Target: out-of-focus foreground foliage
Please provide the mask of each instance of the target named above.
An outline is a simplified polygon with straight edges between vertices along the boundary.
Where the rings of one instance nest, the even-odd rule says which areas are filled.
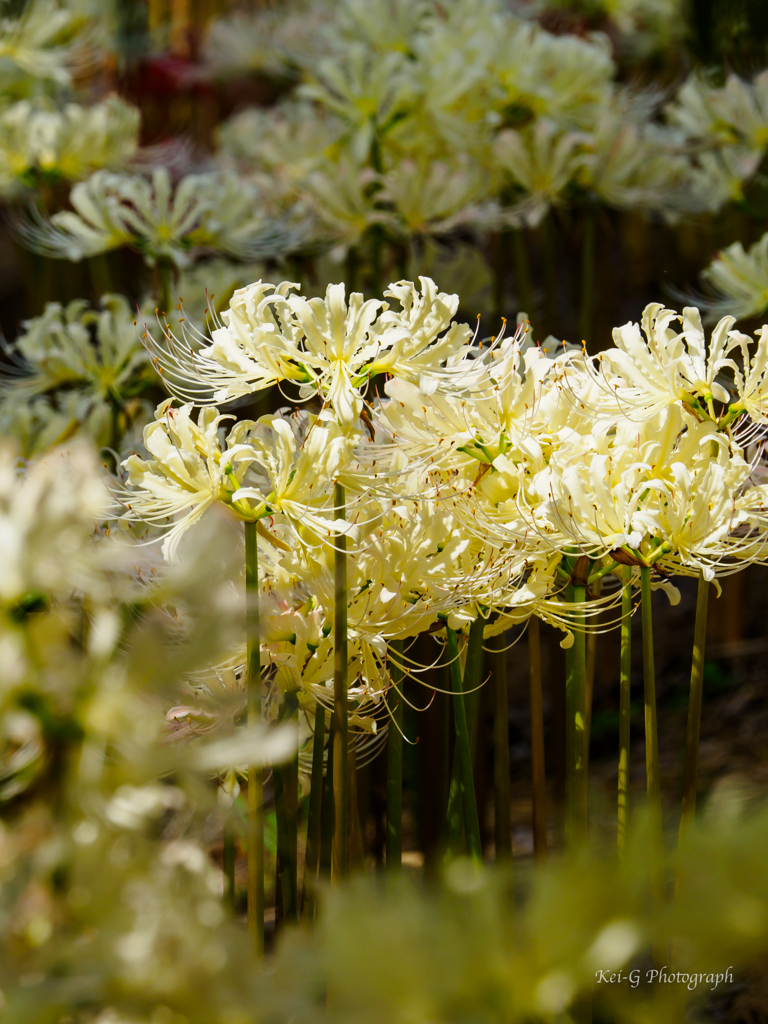
[[[368,1024],[471,1024],[587,1020],[628,1023],[679,1021],[724,987],[727,973],[759,969],[768,953],[768,808],[720,789],[665,870],[668,902],[651,898],[648,867],[655,854],[638,811],[623,858],[599,843],[533,866],[527,858],[481,870],[460,858],[424,883],[373,876],[324,890],[314,925],[279,929],[265,960],[254,957],[244,923],[225,895],[223,836],[236,820],[238,867],[243,868],[242,785],[248,766],[277,763],[296,746],[289,729],[243,727],[243,674],[231,664],[244,639],[243,534],[219,507],[168,566],[125,519],[118,531],[105,471],[133,451],[164,392],[134,323],[184,295],[186,315],[196,323],[256,278],[294,277],[318,294],[331,279],[380,294],[390,279],[434,273],[444,288],[462,292],[462,315],[531,313],[537,338],[573,329],[601,348],[624,296],[611,265],[651,263],[654,288],[672,248],[685,266],[672,281],[687,288],[708,257],[702,238],[726,247],[703,276],[712,293],[703,308],[750,318],[768,306],[765,161],[768,145],[767,23],[759,1],[583,0],[507,4],[490,0],[297,2],[237,8],[199,3],[206,29],[194,35],[190,4],[0,1],[0,190],[24,284],[23,299],[2,297],[9,338],[0,379],[0,487],[0,1019],[16,1024]],[[697,982],[647,983],[659,966]],[[214,665],[216,692],[202,691],[200,667]],[[644,303],[647,280],[630,297],[634,319]]]
[[[652,948],[676,972],[704,975],[689,998],[700,999],[716,984],[716,975],[754,963],[768,951],[768,809],[744,806],[737,793],[720,795],[691,835],[675,870],[677,895],[666,909],[651,907],[647,885],[649,855],[640,818],[624,859],[596,848],[540,868],[478,870],[467,861],[452,862],[438,890],[372,878],[327,893],[315,931],[287,932],[267,962],[254,960],[243,929],[223,903],[223,875],[207,853],[224,813],[213,781],[232,764],[279,758],[290,748],[291,738],[244,729],[183,745],[170,741],[162,709],[178,698],[178,685],[199,662],[232,644],[241,618],[231,552],[239,549],[230,522],[218,521],[160,583],[119,536],[92,536],[92,517],[104,514],[105,494],[98,469],[85,446],[40,460],[22,481],[13,451],[3,448],[0,470],[2,714],[0,869],[0,976],[5,1022],[211,1022],[357,1021],[548,1021],[593,991],[596,1010],[616,1021],[680,1019],[683,985],[605,984],[596,980],[598,970],[648,973]]]

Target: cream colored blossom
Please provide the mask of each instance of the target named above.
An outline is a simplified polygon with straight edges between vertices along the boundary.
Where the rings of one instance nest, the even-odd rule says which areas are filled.
[[[100,466],[90,446],[81,441],[66,452],[56,451],[23,467],[11,444],[5,442],[0,451],[0,606],[6,612],[25,600],[36,601],[42,594],[68,600],[79,588],[89,590],[98,584],[96,571],[97,559],[92,537],[98,520],[107,514],[109,501]]]
[[[25,243],[35,250],[57,258],[76,260],[125,246],[136,248],[152,264],[164,259],[182,267],[189,263],[195,251],[220,251],[239,256],[253,258],[273,251],[278,244],[288,242],[285,233],[269,220],[259,201],[258,189],[231,173],[188,174],[175,187],[166,168],[156,168],[150,177],[98,171],[87,180],[74,186],[70,198],[74,211],[61,211],[47,221],[38,214],[36,220],[19,223],[18,230]]]
[[[420,292],[412,282],[397,282],[384,293],[399,302],[400,310],[390,309],[387,303],[352,293],[347,301],[343,284],[329,285],[325,297],[308,299],[291,293],[296,286],[286,282],[277,287],[259,282],[236,292],[228,310],[222,316],[224,324],[212,333],[211,344],[197,351],[177,341],[168,356],[158,344],[154,347],[170,388],[183,396],[200,396],[203,388],[210,388],[211,401],[223,403],[286,379],[299,383],[303,399],[318,394],[346,428],[354,427],[363,408],[363,397],[372,376],[385,372],[413,380],[425,374],[439,375],[444,364],[458,355],[470,335],[467,326],[451,322],[458,305],[458,296],[441,293],[429,278],[420,279]]]
[[[512,186],[521,193],[512,209],[511,216],[533,226],[541,222],[551,206],[561,204],[564,190],[575,180],[580,165],[579,148],[584,142],[579,134],[561,128],[553,121],[539,119],[531,127],[520,130],[507,129],[500,133],[494,147],[496,159]]]
[[[497,55],[492,66],[495,80],[493,87],[498,90],[497,105],[504,108],[515,107],[530,111],[536,117],[553,119],[563,126],[584,127],[590,125],[595,107],[604,100],[610,88],[615,69],[607,37],[597,34],[588,39],[570,34],[555,35],[529,22],[514,27],[507,38],[501,37],[496,40]]]
[[[310,81],[299,88],[300,95],[318,102],[348,125],[351,135],[350,146],[353,158],[362,162],[368,160],[377,133],[386,131],[393,120],[409,107],[413,100],[414,89],[409,63],[403,54],[396,51],[382,52],[369,51],[364,45],[352,43],[340,54],[320,60]]]
[[[468,159],[458,159],[449,163],[440,161],[426,162],[403,160],[383,178],[383,187],[379,195],[380,200],[391,204],[398,219],[398,231],[407,237],[445,234],[459,227],[481,219],[483,215],[482,204],[489,199],[489,182],[479,166]]]
[[[675,100],[666,107],[668,121],[683,130],[690,139],[708,140],[720,145],[742,145],[761,152],[768,144],[768,72],[764,71],[756,76],[752,82],[748,82],[733,74],[729,75],[723,88],[712,86],[699,74],[692,75],[681,88]]]
[[[682,403],[695,412],[696,416],[717,422],[724,411],[717,413],[714,403],[727,407],[734,397],[722,381],[720,375],[738,368],[730,354],[737,342],[731,329],[735,321],[734,317],[725,317],[714,328],[707,343],[699,311],[693,307],[686,307],[681,314],[653,302],[645,308],[641,325],[630,323],[614,330],[615,347],[598,356],[604,394],[617,403],[618,409],[634,419],[652,415],[668,405]]]
[[[39,101],[24,100],[8,107],[0,113],[0,182],[9,191],[34,183],[37,177],[78,181],[100,168],[122,165],[137,149],[140,112],[114,94],[101,103],[87,108],[70,102],[59,111]]]
[[[144,446],[152,458],[146,460],[136,453],[123,462],[128,482],[117,494],[126,508],[124,519],[166,528],[162,552],[169,561],[174,558],[183,534],[216,502],[222,503],[239,518],[256,522],[277,514],[316,537],[355,531],[345,523],[336,521],[329,488],[348,455],[349,444],[329,417],[314,417],[300,424],[277,417],[236,423],[222,441],[219,435],[221,424],[228,419],[213,408],[202,408],[195,423],[190,404],[175,410],[169,398],[157,408],[155,421],[144,429]]]
[[[591,557],[622,552],[637,564],[650,564],[680,574],[697,575],[701,571],[709,580],[719,573],[731,571],[742,550],[748,551],[750,561],[758,539],[742,530],[766,507],[766,493],[748,486],[751,470],[740,450],[721,435],[713,422],[696,422],[680,406],[670,406],[642,424],[621,423],[613,439],[607,432],[585,438],[580,449],[560,448],[533,484],[541,502],[530,510],[533,517],[560,544],[570,544]],[[767,537],[759,538],[764,548]]]
[[[22,323],[23,332],[12,346],[5,346],[10,366],[0,376],[0,397],[3,403],[2,421],[6,431],[18,439],[27,455],[61,444],[74,434],[86,433],[100,446],[118,446],[122,435],[150,412],[141,394],[156,378],[137,332],[134,313],[125,297],[106,294],[101,301],[101,309],[92,309],[84,300],[75,300],[64,307],[58,303],[48,303],[42,315]]]
[[[15,86],[19,77],[26,76],[37,79],[47,79],[60,86],[70,84],[73,67],[77,62],[77,44],[72,43],[71,36],[77,34],[77,30],[83,28],[83,22],[72,11],[46,0],[34,0],[25,6],[21,14],[16,17],[7,16],[0,18],[0,61],[4,66],[4,77],[8,77],[11,87]]]
[[[699,304],[711,314],[723,314],[727,312],[740,319],[762,314],[768,307],[768,232],[746,250],[741,242],[736,242],[722,250],[705,270],[701,272],[701,277],[711,290],[711,295],[699,298]]]

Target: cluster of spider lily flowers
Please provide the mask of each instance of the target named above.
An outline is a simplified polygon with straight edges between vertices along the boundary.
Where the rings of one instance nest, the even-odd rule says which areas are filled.
[[[294,763],[310,790],[311,856],[320,856],[321,800],[333,800],[335,873],[346,874],[348,773],[334,768],[333,785],[322,795],[323,766],[347,764],[358,737],[366,737],[363,759],[402,743],[403,678],[425,672],[412,650],[416,636],[428,632],[436,643],[430,662],[447,662],[454,699],[457,798],[445,811],[460,821],[455,839],[473,858],[482,856],[472,770],[473,694],[482,681],[482,653],[513,625],[540,619],[562,630],[567,662],[568,836],[576,843],[587,830],[587,634],[627,620],[639,590],[649,648],[645,652],[649,800],[660,826],[650,592],[658,588],[677,601],[676,576],[697,576],[702,595],[717,578],[768,558],[768,491],[762,482],[768,328],[761,329],[756,349],[727,317],[707,336],[695,307],[676,312],[651,303],[640,322],[615,329],[615,346],[594,357],[571,347],[550,354],[531,340],[528,323],[484,341],[453,320],[459,300],[423,278],[393,283],[378,300],[330,284],[324,297],[305,298],[293,283],[256,283],[237,290],[209,339],[191,331],[183,314],[144,335],[153,362],[176,399],[164,400],[143,435],[147,458],[135,453],[123,462],[123,524],[164,529],[163,554],[171,562],[208,509],[220,505],[246,525],[246,571],[252,611],[247,639],[225,662],[197,675],[193,688],[209,705],[225,673],[239,681],[243,709],[276,721],[299,720],[302,754]],[[243,421],[219,410],[251,393],[291,382],[308,407]],[[297,916],[296,826],[277,813],[285,912]],[[389,867],[399,864],[401,821],[391,817],[402,802],[402,759],[390,756]],[[187,707],[186,724],[212,713]],[[496,813],[509,815],[508,797],[501,791]],[[685,789],[688,802],[696,795],[695,772]],[[251,919],[260,912],[254,891],[248,908]],[[334,717],[326,751],[325,715]],[[308,858],[307,886],[319,863]],[[697,757],[698,733],[688,757]]]
[[[601,974],[666,963],[699,977],[752,963],[768,950],[767,813],[743,813],[749,793],[698,768],[705,675],[710,596],[723,592],[729,620],[741,611],[735,587],[768,563],[768,305],[767,191],[768,73],[759,40],[732,61],[743,25],[721,32],[725,0],[711,0],[711,25],[682,0],[119,0],[0,0],[0,387],[0,1015],[11,1024],[259,1024],[587,1021],[598,1020],[680,1020],[691,1010],[669,986],[607,987]],[[667,689],[663,619],[678,602],[684,616],[696,590],[693,650],[675,651],[688,685],[687,731]]]

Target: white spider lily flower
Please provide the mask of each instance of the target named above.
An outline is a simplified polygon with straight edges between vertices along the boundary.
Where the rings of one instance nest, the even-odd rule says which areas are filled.
[[[22,100],[0,112],[0,180],[5,182],[9,191],[33,183],[37,179],[78,181],[100,168],[117,166],[126,162],[137,150],[140,112],[114,94],[101,103],[87,108],[71,102],[58,111],[38,101]]]
[[[278,76],[295,75],[296,69],[306,64],[308,52],[317,55],[327,52],[323,31],[329,16],[328,10],[321,4],[308,6],[303,4],[295,8],[265,9],[261,8],[214,19],[209,25],[204,48],[204,56],[207,64],[218,78],[249,75],[255,72]]]
[[[260,184],[266,178],[271,184],[269,191],[289,198],[302,188],[313,171],[323,172],[340,148],[339,142],[344,130],[344,123],[310,103],[292,99],[267,109],[250,108],[236,114],[220,127],[219,136],[222,151],[232,160],[241,172],[251,175],[255,173]]]
[[[602,111],[594,129],[585,141],[580,174],[580,184],[593,192],[603,201],[614,208],[674,212],[687,204],[690,181],[690,163],[687,157],[672,151],[671,141],[659,127],[629,119],[623,105],[617,104]]]
[[[347,124],[353,134],[350,145],[353,158],[361,162],[367,161],[378,132],[386,132],[391,123],[412,104],[414,91],[408,60],[404,54],[396,51],[382,52],[373,51],[360,44],[353,44],[344,48],[343,52],[320,61],[313,73],[313,80],[299,87],[299,95],[318,102]]]
[[[0,17],[0,63],[5,64],[3,77],[10,78],[10,86],[18,76],[27,76],[37,79],[47,79],[60,86],[69,86],[77,60],[78,41],[71,38],[85,25],[72,11],[45,0],[37,0],[26,5],[19,17]]]
[[[580,450],[558,449],[546,470],[537,475],[534,485],[540,500],[529,511],[537,526],[554,546],[568,545],[593,559],[607,555],[619,562],[652,566],[678,574],[697,575],[701,570],[707,579],[732,570],[741,553],[748,552],[747,560],[753,560],[756,547],[765,549],[766,535],[756,538],[750,527],[766,506],[763,491],[748,486],[751,468],[735,445],[729,443],[713,422],[696,422],[678,406],[670,406],[637,426],[624,421],[613,438],[610,431],[584,439]]]
[[[552,121],[543,118],[536,121],[531,127],[520,130],[507,129],[500,133],[493,148],[498,164],[511,183],[522,195],[510,211],[510,217],[534,227],[543,219],[550,207],[561,203],[564,190],[576,179],[581,162],[580,149],[583,144],[583,137],[576,132],[565,130]]]
[[[730,405],[732,395],[719,379],[724,372],[739,369],[730,354],[738,340],[732,330],[735,318],[726,316],[714,328],[707,343],[698,308],[686,307],[681,314],[653,302],[644,309],[641,325],[631,322],[613,331],[615,347],[597,356],[598,372],[592,371],[592,363],[586,366],[602,386],[603,393],[614,400],[620,410],[634,418],[654,415],[666,406],[682,402],[698,416],[718,421],[713,402]]]
[[[768,71],[762,71],[749,83],[734,74],[729,75],[723,88],[713,87],[699,74],[693,74],[681,88],[675,101],[666,107],[667,119],[682,129],[689,138],[724,145],[740,144],[757,151],[763,151],[768,145]]]
[[[17,220],[16,228],[24,243],[34,250],[56,258],[78,260],[128,245],[142,253],[151,265],[163,259],[180,267],[189,263],[195,250],[226,252],[237,256],[254,258],[273,252],[279,243],[287,241],[285,234],[260,211],[259,193],[255,186],[233,174],[215,172],[187,175],[174,187],[168,169],[155,168],[150,177],[98,171],[87,180],[74,186],[70,198],[74,211],[60,211],[47,221],[37,211],[31,221]]]
[[[121,464],[127,473],[126,487],[117,493],[127,509],[123,518],[131,522],[141,522],[151,525],[162,525],[170,518],[177,517],[164,539],[162,549],[165,559],[173,560],[183,533],[217,500],[227,501],[231,494],[232,486],[224,467],[232,466],[237,454],[237,445],[231,431],[224,446],[219,443],[218,428],[224,418],[216,409],[204,409],[196,424],[192,418],[192,406],[174,409],[170,398],[156,409],[154,422],[144,428],[143,443],[151,458],[147,461],[135,453]]]
[[[363,44],[368,50],[407,53],[411,50],[414,38],[429,30],[435,18],[435,9],[432,0],[340,0],[337,11],[337,23],[328,28],[327,34],[331,45],[338,49],[340,36],[343,50],[351,43]]]
[[[744,411],[755,423],[768,424],[768,325],[764,325],[755,332],[758,342],[753,355],[750,351],[751,340],[747,335],[734,331],[730,333],[731,349],[741,349],[741,366],[736,365],[733,371],[735,389],[739,399],[732,403],[727,414],[722,421],[726,424],[737,419]]]
[[[701,277],[710,290],[710,295],[698,297],[698,304],[711,315],[722,315],[727,312],[739,319],[760,315],[768,308],[768,232],[746,250],[741,242],[736,242],[721,251],[709,266],[702,271]]]
[[[448,389],[434,386],[435,382],[426,370],[414,383],[403,375],[386,383],[385,390],[389,400],[377,407],[377,421],[396,436],[401,450],[405,445],[410,453],[433,453],[436,443],[445,444],[445,452],[452,451],[462,464],[474,467],[473,472],[492,466],[498,456],[541,458],[541,452],[536,437],[537,430],[544,428],[544,415],[540,406],[546,376],[554,365],[538,347],[523,348],[524,327],[520,327],[514,336],[505,340],[483,360],[474,360],[475,374],[467,374],[465,387],[461,393],[451,394]]]
[[[289,419],[267,416],[248,426],[247,435],[237,454],[237,461],[248,466],[244,482],[231,493],[230,501],[246,517],[281,515],[290,523],[303,531],[323,538],[339,532],[355,539],[358,533],[355,526],[335,517],[332,499],[333,484],[351,457],[353,440],[343,434],[333,417],[324,412],[317,416],[295,415]],[[255,507],[248,506],[247,502],[255,502]]]
[[[122,447],[129,439],[137,424],[151,415],[151,408],[142,396],[147,386],[157,380],[136,330],[134,314],[124,296],[104,295],[99,309],[90,308],[86,302],[78,299],[65,306],[48,302],[42,315],[23,322],[23,332],[12,346],[2,343],[8,362],[0,377],[3,431],[19,439],[24,454],[30,456],[64,443],[75,434],[89,435],[99,446]]]
[[[399,233],[408,237],[446,234],[460,226],[474,222],[483,215],[482,205],[489,199],[491,183],[479,165],[461,157],[450,162],[403,160],[383,178],[383,188],[376,198],[391,204],[399,220]]]
[[[534,24],[522,22],[514,26],[511,32],[495,40],[496,57],[493,64],[494,79],[498,81],[496,103],[503,108],[516,107],[531,111],[536,117],[550,118],[566,125],[585,128],[591,121],[594,107],[606,98],[615,70],[608,38],[594,33],[590,40],[569,34],[555,35]]]
[[[79,588],[93,594],[100,585],[97,570],[98,552],[92,540],[98,519],[108,514],[109,500],[100,466],[90,445],[82,440],[66,452],[56,451],[22,468],[17,454],[9,443],[4,443],[0,449],[0,606],[6,613],[26,601],[34,601],[42,595],[56,596],[65,601]]]
[[[730,202],[740,203],[745,199],[744,185],[755,176],[762,159],[762,151],[757,151],[738,146],[727,146],[715,152],[705,152],[700,155],[690,171],[692,187],[691,208],[716,212]]]
[[[426,373],[440,375],[440,364],[456,357],[471,334],[466,326],[451,322],[458,305],[458,296],[441,293],[431,279],[420,278],[421,292],[410,281],[392,284],[384,295],[398,299],[401,310],[390,310],[387,303],[352,293],[347,303],[344,284],[328,285],[325,297],[308,299],[291,293],[297,286],[287,282],[274,286],[258,282],[234,293],[229,309],[222,314],[223,325],[212,333],[211,344],[195,351],[185,337],[182,342],[168,333],[169,350],[155,343],[153,349],[169,387],[182,397],[193,397],[201,403],[203,389],[209,388],[210,401],[220,404],[261,389],[281,380],[292,380],[300,384],[303,399],[317,394],[329,405],[346,429],[354,429],[363,408],[363,396],[371,376],[384,372],[414,380]]]
[[[317,222],[318,234],[334,244],[336,254],[340,254],[358,245],[372,226],[377,225],[396,229],[397,222],[391,211],[381,208],[375,201],[373,186],[379,183],[379,176],[370,168],[357,161],[345,158],[335,162],[325,160],[322,165],[309,173],[301,185],[300,193],[304,203]]]
[[[23,332],[12,346],[5,346],[12,368],[0,375],[0,395],[8,399],[27,398],[66,385],[76,385],[93,392],[99,399],[129,393],[141,373],[148,369],[148,356],[137,334],[134,313],[124,296],[108,294],[102,297],[101,310],[91,309],[85,300],[74,300],[65,307],[58,303],[47,303],[43,315],[22,322]]]
[[[331,496],[332,481],[348,457],[350,442],[340,432],[333,419],[326,416],[288,421],[280,417],[237,422],[222,443],[219,434],[220,425],[228,418],[211,407],[202,409],[195,424],[191,404],[174,409],[170,398],[157,407],[155,421],[144,429],[144,446],[152,457],[149,461],[134,453],[122,464],[127,473],[127,483],[117,494],[126,508],[123,519],[163,527],[169,518],[178,517],[167,530],[162,549],[164,557],[173,561],[183,534],[217,501],[245,520],[258,522],[268,516],[280,515],[318,540],[340,532],[355,537],[355,527],[334,518]],[[267,534],[272,544],[287,545]]]

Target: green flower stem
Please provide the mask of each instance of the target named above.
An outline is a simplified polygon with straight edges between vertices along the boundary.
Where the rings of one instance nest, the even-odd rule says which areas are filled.
[[[355,247],[351,246],[347,250],[345,270],[345,282],[347,297],[355,290],[357,281],[357,275],[359,259],[359,253]]]
[[[284,921],[295,924],[298,919],[298,751],[290,761],[280,765],[275,765],[273,770],[277,832],[277,855],[282,897],[282,909]],[[287,694],[281,709],[280,720],[290,720],[298,734],[297,700],[294,694]]]
[[[518,303],[518,312],[524,311],[530,319],[535,318],[534,300],[528,255],[524,229],[518,228],[513,230],[512,237],[515,272],[515,290]]]
[[[585,706],[585,731],[586,771],[588,775],[592,709],[595,677],[598,633],[593,629],[586,637],[586,683]],[[600,597],[602,590],[602,577],[599,577],[591,588],[593,596]]]
[[[173,268],[171,262],[166,258],[162,258],[157,261],[155,272],[155,296],[160,312],[164,314],[170,314],[171,308],[171,289]]]
[[[682,846],[685,831],[695,816],[697,790],[700,731],[703,687],[703,676],[710,583],[700,573],[698,587],[688,715],[682,807],[679,834],[679,846]]]
[[[534,855],[537,863],[546,861],[548,848],[547,823],[547,799],[545,761],[542,678],[541,665],[540,624],[538,617],[532,616],[528,623],[530,687],[531,757],[533,816]]]
[[[503,632],[492,639],[490,657],[494,696],[494,783],[495,805],[495,835],[496,861],[509,860],[512,855],[510,765],[508,728],[509,720],[509,702],[506,639],[506,634]]]
[[[319,875],[324,878],[330,878],[331,873],[334,820],[333,785],[334,742],[335,730],[333,713],[330,713],[329,732],[330,741],[328,745],[328,749],[323,790],[321,817],[321,838],[319,864]]]
[[[452,697],[450,692],[438,692],[436,698],[438,709],[438,754],[435,767],[436,771],[435,785],[438,804],[438,848],[444,854],[448,847],[448,821],[447,812],[450,787],[451,763],[450,759],[451,743],[451,709]],[[450,691],[450,670],[445,662],[439,666],[439,683],[442,690]]]
[[[579,337],[588,346],[591,340],[594,294],[595,231],[595,213],[593,208],[589,207],[586,212],[582,245],[581,278],[581,297],[579,315]]]
[[[498,236],[496,244],[494,286],[494,319],[497,323],[504,317],[506,304],[506,285],[509,268],[510,231],[501,231]]]
[[[471,761],[474,766],[478,727],[480,694],[478,688],[481,676],[483,652],[482,648],[485,619],[478,615],[470,627],[467,643],[467,650],[463,678],[463,704],[467,721]],[[462,829],[466,829],[463,814],[463,800],[462,796],[460,752],[457,746],[454,751],[454,756],[446,817],[448,848],[455,851],[460,848]]]
[[[375,225],[369,230],[371,278],[371,289],[374,297],[378,297],[382,294],[383,286],[382,282],[383,268],[384,237],[382,230],[378,225]]]
[[[248,766],[247,863],[247,913],[248,929],[252,945],[258,956],[264,952],[264,828],[263,805],[263,771],[260,767]],[[261,684],[257,533],[255,523],[248,522],[244,523],[245,536],[246,606],[246,679],[247,723],[252,725],[261,720]]]
[[[403,640],[394,640],[390,645],[396,658],[390,660],[390,673],[393,685],[387,696],[391,716],[387,741],[387,805],[386,828],[386,870],[395,874],[400,872],[402,864],[402,805],[403,783],[403,700],[402,696],[403,674],[402,668]]]
[[[554,214],[551,208],[544,221],[544,322],[547,333],[557,336],[558,318],[557,302],[558,290],[557,257]]]
[[[225,880],[225,901],[230,910],[234,912],[236,900],[235,881],[235,835],[230,821],[225,822],[224,833],[223,856],[223,869]]]
[[[346,536],[341,535],[336,538],[336,549],[334,553],[335,581],[334,658],[334,736],[333,790],[334,800],[333,863],[334,878],[341,879],[347,876],[348,862],[348,689],[347,616],[347,587]],[[344,519],[346,514],[346,499],[344,486],[336,483],[334,495],[335,513],[337,519]]]
[[[619,739],[618,796],[617,850],[620,857],[624,854],[626,848],[628,821],[629,799],[630,718],[631,646],[631,614],[632,610],[631,567],[625,566],[622,570],[623,585],[622,592],[622,603],[620,665],[620,704]]]
[[[325,744],[325,707],[318,701],[315,711],[310,794],[306,846],[301,914],[310,923],[314,918],[316,886],[321,848],[321,839],[323,792],[323,767]]]
[[[296,922],[296,859],[292,841],[294,832],[295,814],[292,814],[291,774],[290,765],[274,765],[273,771],[277,833],[277,850],[278,876],[280,881],[282,900],[282,914],[285,922]]]
[[[663,857],[664,853],[658,746],[656,698],[650,575],[650,568],[641,565],[641,592],[644,680],[647,796],[651,834],[651,895],[656,907],[660,908],[664,901]]]
[[[458,643],[455,631],[446,625],[447,651],[450,662],[451,683],[454,696],[454,713],[456,732],[456,746],[459,770],[459,787],[463,813],[465,833],[469,856],[479,864],[482,859],[478,814],[474,787],[473,764],[470,739],[458,653]]]
[[[92,286],[94,291],[94,295],[97,300],[110,292],[114,291],[114,286],[107,253],[102,253],[87,259],[87,264]]]
[[[587,762],[586,739],[586,650],[584,628],[584,612],[578,612],[573,617],[574,644],[566,652],[566,841],[570,847],[585,840],[587,832]],[[586,588],[582,585],[568,584],[566,599],[575,603],[584,601]]]

